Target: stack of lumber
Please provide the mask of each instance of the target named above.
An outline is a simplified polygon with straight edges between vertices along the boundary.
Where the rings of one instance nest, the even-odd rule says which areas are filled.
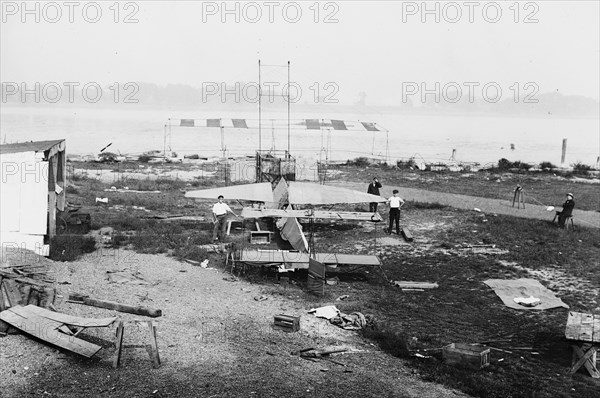
[[[0,265],[0,312],[18,305],[26,305],[30,304],[47,308],[54,303],[56,292],[53,286],[54,281],[49,275],[49,266],[51,262],[43,257],[38,256],[31,252],[20,255],[10,256],[3,256],[3,261]],[[8,325],[0,320],[0,333],[8,333]]]

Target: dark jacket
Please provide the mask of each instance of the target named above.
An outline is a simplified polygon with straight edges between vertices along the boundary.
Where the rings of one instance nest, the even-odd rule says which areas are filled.
[[[383,187],[382,186],[380,182],[373,182],[369,184],[367,192],[368,193],[370,194],[379,196],[380,194],[380,193],[379,189]]]
[[[565,216],[571,216],[572,214],[573,209],[575,205],[575,204],[574,200],[568,199],[568,200],[564,202],[562,206],[563,208],[561,214]]]

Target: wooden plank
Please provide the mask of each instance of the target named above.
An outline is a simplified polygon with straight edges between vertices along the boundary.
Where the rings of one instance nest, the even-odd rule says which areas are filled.
[[[122,320],[118,323],[116,334],[116,340],[115,344],[116,346],[116,350],[115,357],[113,361],[113,368],[118,368],[118,367],[120,363],[123,344],[124,324]]]
[[[111,301],[90,298],[90,297],[77,293],[69,294],[69,301],[76,303],[81,304],[114,310],[122,312],[131,313],[138,315],[153,317],[160,317],[162,313],[161,309],[156,309],[140,306],[133,306]]]
[[[585,351],[577,345],[571,345],[574,351],[579,359],[572,367],[569,373],[573,374],[583,365],[591,376],[594,378],[600,378],[600,373],[596,367],[595,361],[596,353],[596,347],[591,346]]]
[[[150,336],[150,341],[151,351],[150,356],[153,363],[153,368],[157,368],[160,367],[160,360],[157,343],[156,332],[156,326],[154,322],[148,320],[148,324]]]
[[[425,282],[403,281],[395,281],[394,284],[398,287],[405,289],[430,289],[437,288],[440,286],[436,283]]]
[[[4,289],[2,287],[2,282],[3,278],[4,277],[0,276],[0,312],[1,312],[8,308],[7,305],[7,299],[5,299]],[[0,321],[0,332],[1,334],[5,334],[7,333],[10,326],[5,322],[1,320]]]
[[[572,340],[579,340],[579,332],[581,325],[581,318],[582,314],[578,312],[570,311],[568,316],[567,323],[565,331],[565,338]]]
[[[3,280],[2,286],[5,290],[6,294],[6,298],[8,299],[8,308],[21,304],[22,296],[18,289],[17,284],[13,279],[7,279],[9,278]]]
[[[48,343],[89,358],[96,354],[102,348],[99,346],[71,336],[68,336],[58,331],[61,325],[60,323],[37,315],[24,310],[24,307],[16,306],[0,313],[0,319],[6,322],[27,334],[31,335]]]
[[[600,343],[600,315],[594,315],[593,326],[593,333],[592,342],[596,343]]]
[[[35,314],[58,322],[62,324],[86,328],[91,327],[107,327],[117,320],[117,317],[101,318],[97,319],[91,318],[84,318],[57,312],[55,312],[33,305],[27,305],[25,309]]]
[[[404,239],[408,242],[413,242],[413,237],[409,230],[405,227],[404,226],[401,230],[402,235]]]
[[[578,340],[588,342],[592,342],[593,332],[593,326],[594,316],[591,314],[587,314],[583,313],[585,314],[581,314],[581,322],[579,332],[579,336]]]

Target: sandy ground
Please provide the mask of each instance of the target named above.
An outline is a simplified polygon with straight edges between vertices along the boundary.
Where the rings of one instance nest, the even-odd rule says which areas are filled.
[[[113,345],[115,328],[89,329],[82,334],[83,338],[103,346],[102,350],[90,360],[57,349],[22,335],[11,335],[0,339],[0,396],[8,398],[30,396],[59,397],[94,397],[98,396],[133,397],[340,397],[452,397],[465,395],[442,386],[424,382],[399,359],[379,351],[373,344],[365,341],[356,332],[343,330],[307,313],[310,308],[298,297],[308,297],[296,286],[274,286],[272,277],[262,284],[251,283],[241,280],[229,281],[231,275],[222,269],[201,268],[161,255],[145,255],[126,250],[100,249],[76,262],[52,264],[59,294],[55,305],[60,312],[87,317],[105,317],[115,315],[126,321],[124,345],[148,345],[147,330],[132,321],[143,317],[65,302],[70,292],[79,292],[97,298],[162,309],[163,316],[155,319],[158,324],[158,342],[162,366],[153,370],[146,348],[128,348],[124,350],[121,367],[114,370],[111,365],[115,350]],[[291,351],[308,347],[323,348],[346,347],[350,352],[333,357],[346,367],[327,361],[312,362],[290,355]],[[289,334],[272,329],[273,316],[281,313],[301,316],[301,332]],[[140,275],[147,284],[143,285],[109,283],[107,271],[123,270]],[[266,295],[267,301],[255,301],[262,295]]]

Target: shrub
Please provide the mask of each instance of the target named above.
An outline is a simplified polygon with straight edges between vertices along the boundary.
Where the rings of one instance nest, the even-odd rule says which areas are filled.
[[[542,162],[541,161],[540,165],[539,165],[542,170],[547,169],[553,169],[557,168],[557,166],[550,162],[546,161]]]
[[[512,162],[504,158],[501,158],[498,162],[497,168],[501,171],[507,171],[511,169],[524,170],[526,171],[532,168],[532,165],[524,162],[518,161]]]
[[[138,157],[138,161],[144,163],[148,163],[151,159],[152,158],[148,155],[143,154]]]
[[[352,160],[347,160],[347,165],[355,166],[364,167],[368,166],[370,164],[369,160],[365,157],[359,157]]]
[[[69,194],[79,194],[79,193],[78,189],[73,186],[69,185],[66,188],[66,193]]]
[[[398,160],[396,164],[398,168],[414,168],[416,167],[416,163],[413,157],[412,157],[407,160]]]
[[[93,237],[78,235],[57,235],[50,240],[50,249],[49,258],[55,261],[73,261],[85,254],[95,251],[95,241]]]
[[[574,174],[588,174],[588,172],[592,170],[592,167],[581,162],[577,162],[571,165],[573,169]]]
[[[99,161],[103,163],[111,163],[118,162],[118,158],[117,160],[118,155],[114,153],[110,152],[103,152],[99,154]]]

